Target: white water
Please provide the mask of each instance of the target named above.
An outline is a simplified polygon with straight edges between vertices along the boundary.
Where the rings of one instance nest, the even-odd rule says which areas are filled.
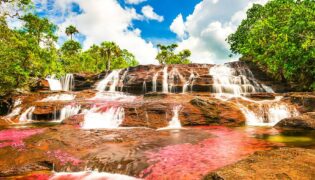
[[[157,92],[157,81],[159,74],[159,72],[157,72],[153,77],[152,81],[153,87],[152,85],[152,90],[153,92]]]
[[[71,91],[73,89],[74,85],[74,78],[73,74],[66,74],[66,76],[62,77],[61,78],[61,79],[56,78],[55,75],[49,76],[45,79],[48,81],[49,85],[51,91]]]
[[[108,102],[133,102],[136,98],[136,96],[127,95],[121,92],[100,92],[96,93],[95,97],[88,99],[93,101]]]
[[[159,130],[165,130],[176,129],[180,129],[182,128],[181,123],[179,119],[179,113],[182,107],[181,105],[177,105],[179,106],[175,106],[172,111],[173,111],[173,116],[171,121],[170,121],[168,126],[167,127],[158,129]]]
[[[62,86],[62,90],[65,91],[72,91],[74,86],[74,75],[72,74],[66,74],[66,76],[62,77],[60,81]]]
[[[142,90],[145,95],[147,91],[146,82],[147,81],[143,81],[143,86]]]
[[[169,92],[168,89],[169,88],[168,85],[168,68],[166,65],[163,70],[163,93],[168,93]]]
[[[51,75],[53,76],[49,76],[45,79],[48,81],[49,85],[51,91],[61,91],[62,89],[62,85],[60,80],[55,77],[55,75]]]
[[[70,117],[78,114],[81,108],[81,106],[79,105],[68,105],[64,107],[63,107],[60,112],[59,118],[54,120],[54,122],[61,122],[66,119]]]
[[[61,180],[70,179],[75,180],[73,179],[82,180],[137,180],[137,178],[132,177],[125,175],[119,174],[115,174],[103,172],[91,171],[85,171],[81,172],[64,172],[54,173],[50,178],[50,180]]]
[[[237,74],[236,70],[232,68],[227,65],[217,65],[211,68],[210,69],[210,73],[209,73],[213,78],[214,82],[213,87],[213,92],[217,94],[220,97],[224,96],[225,94],[229,94],[233,96],[234,97],[240,97],[245,94],[251,93],[255,93],[259,88],[254,86],[246,76],[246,74],[242,74],[238,75]]]
[[[129,69],[128,67],[123,74],[121,78],[119,84],[120,82],[121,86],[120,91],[123,91],[124,86],[124,82],[127,76]]]
[[[259,105],[258,109],[255,109],[255,112],[249,109],[244,106],[241,106],[241,109],[244,114],[246,118],[246,124],[250,126],[273,126],[283,119],[291,117],[297,116],[300,114],[299,113],[294,107],[290,107],[286,104],[282,103],[275,103],[271,104],[263,104]]]
[[[32,116],[35,109],[35,107],[33,106],[31,107],[30,107],[25,111],[22,113],[19,119],[20,124],[21,123],[25,123],[31,121],[32,121]]]
[[[14,117],[19,115],[22,109],[21,107],[17,107],[22,104],[22,100],[20,99],[18,99],[14,102],[13,109],[11,112],[12,113],[10,113],[4,117],[4,119],[10,122],[11,122],[10,120]]]
[[[125,116],[124,109],[125,108],[119,107],[114,107],[108,108],[105,112],[101,112],[101,108],[99,108],[95,107],[91,109],[84,112],[84,121],[82,127],[84,129],[114,129],[118,128],[123,121]]]
[[[192,91],[193,85],[193,84],[195,76],[193,72],[191,72],[191,74],[187,81],[184,83],[183,88],[183,93],[186,93],[188,90],[189,85]]]
[[[75,99],[76,95],[70,94],[58,94],[54,95],[51,95],[41,100],[40,102],[44,102],[59,101],[70,101]]]
[[[109,86],[109,91],[111,92],[115,92],[120,79],[119,76],[119,75],[121,71],[122,70],[114,70],[109,74],[101,81],[99,83],[96,88],[99,92],[103,92],[106,91],[107,87]],[[110,86],[108,85],[110,84]]]
[[[291,107],[287,104],[280,101],[283,97],[278,97],[274,100],[255,101],[248,98],[244,97],[244,95],[257,92],[267,92],[274,93],[273,89],[265,85],[260,84],[256,81],[252,73],[248,68],[244,67],[237,67],[238,69],[231,68],[227,65],[218,65],[210,68],[210,75],[212,75],[214,81],[213,88],[214,93],[216,98],[226,101],[232,98],[240,98],[251,103],[255,104],[254,111],[248,108],[241,103],[237,103],[241,110],[245,116],[247,125],[252,126],[273,126],[277,123],[283,119],[299,115],[299,113],[294,106]]]

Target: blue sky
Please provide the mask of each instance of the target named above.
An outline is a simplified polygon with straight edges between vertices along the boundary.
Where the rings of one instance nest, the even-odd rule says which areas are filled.
[[[36,11],[40,16],[47,17],[59,26],[58,34],[59,38],[59,45],[69,38],[64,33],[66,27],[70,25],[75,25],[78,29],[80,33],[75,38],[82,43],[85,50],[94,44],[99,44],[104,41],[115,41],[120,47],[131,51],[142,64],[157,64],[155,58],[157,51],[156,44],[160,43],[164,44],[175,43],[179,45],[178,51],[189,48],[192,52],[191,60],[196,63],[222,63],[230,61],[237,60],[237,57],[229,58],[229,46],[225,40],[229,34],[233,33],[242,20],[246,17],[246,10],[251,7],[253,3],[265,4],[268,0],[34,0],[36,7]]]

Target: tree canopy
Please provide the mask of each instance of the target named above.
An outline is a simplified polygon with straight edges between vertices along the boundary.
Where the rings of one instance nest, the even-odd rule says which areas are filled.
[[[315,89],[315,0],[271,0],[264,6],[256,4],[247,11],[247,18],[243,20],[237,31],[228,37],[228,41],[231,46],[232,53],[244,55],[242,59],[257,63],[260,67],[276,78],[283,81],[292,82],[299,85],[299,90],[306,90]]]
[[[79,33],[76,27],[71,25],[63,31],[71,38],[64,42],[59,49],[56,45],[58,38],[56,34],[58,27],[46,18],[43,18],[33,13],[29,13],[28,8],[33,3],[29,0],[0,0],[1,5],[5,4],[6,7],[13,7],[5,12],[0,12],[0,69],[0,96],[2,96],[19,89],[27,89],[35,83],[38,77],[43,78],[49,75],[54,74],[60,76],[66,73],[74,73],[78,72],[89,73],[98,73],[103,71],[134,66],[139,64],[134,55],[126,50],[121,48],[113,42],[109,42],[105,41],[99,45],[94,45],[84,51],[80,42],[76,41],[73,35]],[[22,27],[17,29],[10,28],[8,24],[8,18],[16,18],[21,21]]]
[[[191,51],[187,49],[186,49],[182,51],[177,54],[176,55],[175,50],[178,46],[177,44],[165,45],[158,44],[157,47],[159,48],[159,52],[156,57],[156,58],[160,64],[189,64],[192,62],[188,59],[191,55]]]

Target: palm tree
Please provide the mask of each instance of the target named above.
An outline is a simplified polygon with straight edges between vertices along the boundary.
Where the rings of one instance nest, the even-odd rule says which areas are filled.
[[[107,73],[110,69],[111,65],[111,60],[116,57],[120,56],[121,52],[121,50],[117,44],[113,42],[103,42],[102,44],[101,42],[100,51],[101,57],[103,57],[107,65],[106,66]]]
[[[74,34],[79,33],[79,32],[76,28],[75,26],[71,25],[67,27],[65,33],[66,31],[67,36],[71,35],[70,36],[72,41],[72,39]]]

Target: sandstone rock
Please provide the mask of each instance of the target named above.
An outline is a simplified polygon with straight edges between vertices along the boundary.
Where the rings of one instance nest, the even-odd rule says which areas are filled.
[[[315,150],[310,149],[292,148],[282,148],[280,149],[267,151],[257,152],[249,157],[234,164],[225,167],[207,175],[203,180],[220,180],[249,179],[314,179],[315,175]]]
[[[296,117],[288,118],[282,120],[275,125],[275,127],[279,128],[283,128],[300,129],[311,130],[315,130],[315,112],[309,112]]]
[[[245,117],[238,107],[234,104],[230,102],[226,102],[213,98],[199,98],[201,97],[191,100],[191,104],[197,107],[201,110],[202,114],[206,119],[209,125],[210,124],[218,124],[222,125],[222,124],[230,126],[235,126],[244,125],[246,120]]]

